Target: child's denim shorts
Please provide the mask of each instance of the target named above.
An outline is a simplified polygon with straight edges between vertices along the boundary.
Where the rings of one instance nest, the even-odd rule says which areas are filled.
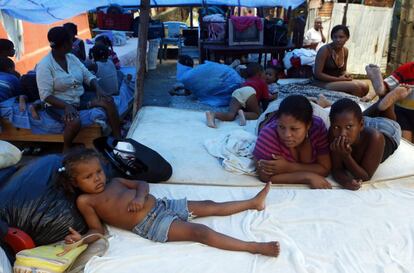
[[[370,117],[364,116],[364,126],[377,129],[377,130],[386,135],[390,138],[397,147],[399,146],[401,138],[401,130],[400,125],[396,122],[392,120],[386,118],[380,117]]]
[[[380,117],[370,117],[364,116],[364,126],[377,129],[379,131],[384,135],[385,141],[383,156],[381,160],[381,163],[385,161],[389,156],[393,154],[398,147],[400,143],[401,137],[401,130],[400,125],[396,122],[392,120],[386,118]]]
[[[147,239],[158,242],[166,242],[168,238],[168,233],[170,226],[175,219],[179,219],[184,221],[188,221],[190,215],[188,210],[187,199],[171,200],[164,198],[162,199],[157,199],[155,204],[151,211],[148,214],[140,223],[136,225],[132,231],[138,235]]]

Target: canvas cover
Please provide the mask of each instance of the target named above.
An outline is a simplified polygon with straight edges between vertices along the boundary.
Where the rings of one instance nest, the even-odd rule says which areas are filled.
[[[30,1],[22,0],[0,0],[0,6],[2,11],[13,17],[34,23],[40,23],[47,24],[66,19],[97,7],[113,4],[135,6],[140,4],[140,0],[91,0],[87,1],[81,0],[64,1],[48,0],[34,0]],[[295,8],[304,2],[304,0],[151,0],[150,3],[152,7],[163,6],[190,6],[213,5],[243,6],[250,7],[266,7],[282,6],[286,8],[290,7]]]

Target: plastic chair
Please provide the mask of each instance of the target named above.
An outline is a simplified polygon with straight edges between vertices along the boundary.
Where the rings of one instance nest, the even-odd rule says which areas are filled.
[[[169,22],[164,22],[164,26],[167,30],[167,34],[165,38],[162,38],[160,46],[160,50],[162,50],[162,54],[160,54],[160,64],[162,58],[166,59],[167,46],[170,45],[174,45],[179,46],[182,42],[182,38],[181,33],[182,29],[186,29],[188,28],[186,24],[182,22],[176,21],[167,21]]]

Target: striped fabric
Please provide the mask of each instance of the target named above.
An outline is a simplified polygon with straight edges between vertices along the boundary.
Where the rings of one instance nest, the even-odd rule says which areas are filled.
[[[288,161],[292,162],[296,162],[292,155],[290,151],[283,143],[280,139],[276,131],[277,121],[276,118],[272,120],[260,131],[253,154],[256,160],[269,160],[273,159],[272,154],[281,156]],[[328,133],[324,123],[320,117],[313,116],[313,122],[308,134],[309,136],[312,148],[312,163],[316,162],[317,156],[329,153]]]
[[[410,62],[405,64],[404,64],[396,69],[392,74],[392,75],[383,80],[386,85],[387,85],[389,90],[393,90],[401,84],[406,84],[410,86],[413,91],[414,91],[414,66],[414,62]],[[404,99],[396,103],[397,105],[410,110],[414,110],[414,92],[411,91],[411,94]]]

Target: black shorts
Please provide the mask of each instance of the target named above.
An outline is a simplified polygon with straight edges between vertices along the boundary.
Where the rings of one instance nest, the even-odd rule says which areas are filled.
[[[381,163],[385,161],[389,156],[391,156],[398,147],[398,143],[397,145],[390,137],[385,134],[383,134],[385,142],[384,146],[384,150],[383,155],[381,161]]]
[[[414,131],[414,110],[411,110],[395,105],[394,109],[397,117],[397,121],[401,127],[401,130],[410,131]]]

